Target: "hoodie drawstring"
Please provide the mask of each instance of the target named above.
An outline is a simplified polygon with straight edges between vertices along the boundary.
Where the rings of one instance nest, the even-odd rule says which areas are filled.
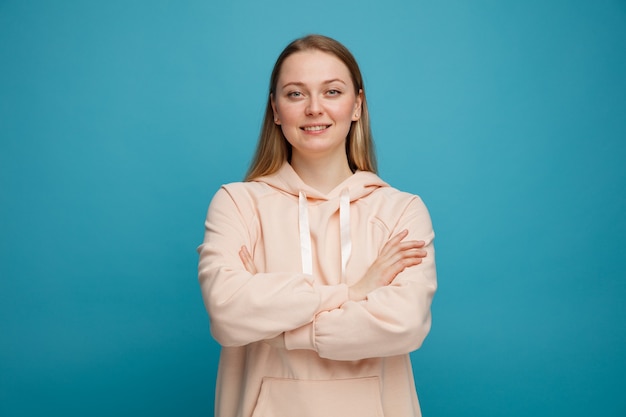
[[[308,204],[306,195],[303,191],[299,191],[299,225],[300,239],[301,257],[303,273],[308,274],[312,274],[312,249],[308,211]],[[351,255],[352,246],[350,235],[350,197],[348,188],[341,191],[339,208],[340,226],[341,255],[342,281],[345,279],[345,273],[348,261]]]
[[[304,192],[300,190],[299,195],[299,223],[300,241],[301,255],[303,274],[312,274],[312,249],[310,233],[310,228],[308,216],[308,209],[307,198]]]
[[[342,281],[345,277],[346,267],[351,254],[352,247],[350,234],[350,197],[348,189],[343,189],[340,198],[340,229],[342,272]]]

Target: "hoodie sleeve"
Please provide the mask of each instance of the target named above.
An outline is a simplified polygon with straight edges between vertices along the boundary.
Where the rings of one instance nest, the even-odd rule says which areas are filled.
[[[253,275],[246,271],[239,257],[239,251],[243,245],[252,248],[251,232],[254,228],[255,212],[251,207],[251,202],[240,196],[235,201],[227,188],[222,187],[212,199],[206,219],[204,241],[198,248],[199,258],[199,278],[203,299],[210,319],[212,336],[223,346],[239,346],[274,337],[288,330],[298,328],[311,321],[311,317],[321,310],[335,308],[348,299],[348,286],[319,287],[314,285],[312,276],[299,273],[260,273]]]
[[[356,360],[374,357],[382,357],[408,353],[419,348],[430,330],[431,322],[431,304],[436,288],[435,253],[433,243],[434,235],[429,214],[421,199],[414,196],[390,234],[392,236],[405,229],[409,230],[408,240],[424,240],[428,255],[421,264],[406,269],[395,278],[390,285],[378,289],[368,294],[367,299],[359,302],[349,301],[337,308],[330,311],[323,311],[315,315],[310,323],[285,334],[286,349],[311,349],[317,351],[320,357],[337,360]]]

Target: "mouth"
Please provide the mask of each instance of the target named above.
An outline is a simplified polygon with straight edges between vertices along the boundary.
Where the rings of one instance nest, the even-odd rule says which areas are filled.
[[[307,125],[309,126],[304,126],[299,129],[306,131],[307,132],[317,132],[322,131],[329,128],[331,126],[329,125]]]

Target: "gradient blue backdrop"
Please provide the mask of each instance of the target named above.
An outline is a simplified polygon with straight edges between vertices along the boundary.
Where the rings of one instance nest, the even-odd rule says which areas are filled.
[[[220,184],[242,178],[252,153],[260,125],[270,70],[278,53],[291,39],[314,31],[342,40],[357,56],[365,76],[383,178],[399,188],[421,195],[429,206],[436,227],[440,289],[434,302],[434,327],[423,348],[413,354],[416,383],[426,417],[626,416],[626,68],[626,4],[623,0],[343,1],[32,1],[0,0],[0,416],[211,416],[218,347],[211,339],[196,279],[196,246],[201,242],[206,205]]]

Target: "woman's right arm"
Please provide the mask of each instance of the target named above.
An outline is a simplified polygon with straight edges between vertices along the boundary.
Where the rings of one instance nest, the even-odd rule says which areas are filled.
[[[198,247],[199,257],[199,278],[203,299],[210,318],[212,336],[223,346],[241,346],[254,342],[273,338],[286,331],[297,328],[310,322],[313,315],[321,309],[335,308],[348,299],[348,287],[344,285],[321,288],[313,285],[313,277],[302,273],[252,273],[247,271],[240,257],[242,247],[253,248],[251,235],[255,220],[252,203],[245,193],[237,192],[236,202],[231,193],[232,189],[223,187],[216,194],[210,204],[205,224],[204,242]]]

